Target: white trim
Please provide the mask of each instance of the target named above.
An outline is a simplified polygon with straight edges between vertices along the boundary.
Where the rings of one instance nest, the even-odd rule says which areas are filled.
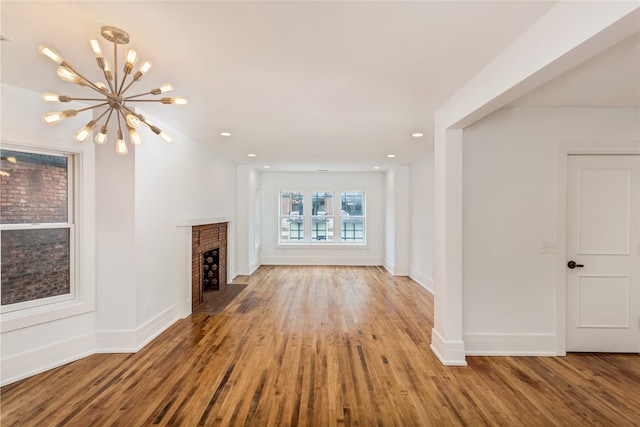
[[[381,258],[371,257],[338,257],[316,256],[269,256],[267,257],[261,257],[260,262],[263,265],[330,265],[353,266],[379,266],[383,265],[383,261]]]
[[[553,334],[464,334],[463,338],[465,345],[467,355],[486,356],[556,356],[556,336]]]
[[[176,322],[179,318],[178,305],[174,305],[169,308],[136,329],[128,330],[100,331],[86,334],[14,355],[1,359],[1,380],[0,385],[6,385],[97,353],[135,353],[141,349]]]
[[[567,244],[566,240],[567,226],[567,205],[568,155],[599,155],[624,154],[635,155],[640,154],[640,141],[609,142],[605,141],[588,142],[572,141],[562,141],[557,143],[556,158],[557,164],[556,168],[557,174],[556,178],[557,182],[556,205],[557,210],[556,217],[557,242],[556,253],[556,355],[561,356],[566,355],[566,276]]]
[[[434,284],[433,278],[430,277],[420,272],[413,268],[411,268],[409,273],[409,277],[431,293],[433,294],[434,292],[433,288]]]
[[[430,348],[444,366],[467,366],[467,363],[465,359],[465,343],[462,341],[445,341],[434,327],[432,330],[432,341],[430,345]]]
[[[29,377],[80,359],[95,353],[96,342],[94,333],[89,333],[83,335],[31,350],[8,357],[2,359],[1,368],[1,380],[0,385],[3,386]]]

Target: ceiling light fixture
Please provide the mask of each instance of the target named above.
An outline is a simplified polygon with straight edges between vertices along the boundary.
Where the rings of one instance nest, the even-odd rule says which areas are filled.
[[[256,157],[256,154],[250,153],[249,152],[248,157]]]
[[[142,123],[168,143],[172,143],[173,139],[151,123],[127,104],[138,102],[159,102],[163,104],[186,105],[188,100],[183,96],[154,99],[139,99],[147,95],[161,95],[174,89],[170,82],[140,94],[124,96],[128,89],[153,67],[151,61],[144,61],[133,75],[131,81],[124,85],[139,57],[134,49],[126,49],[122,79],[118,82],[118,69],[117,46],[127,44],[130,36],[121,29],[105,25],[101,30],[102,37],[113,43],[113,68],[103,54],[98,40],[94,38],[89,39],[90,46],[96,57],[98,66],[103,72],[107,85],[101,82],[93,82],[78,72],[53,49],[45,45],[39,47],[40,53],[58,65],[57,75],[63,80],[85,87],[98,93],[100,97],[92,98],[79,98],[49,93],[43,94],[42,99],[47,102],[93,101],[99,104],[77,110],[72,109],[44,114],[42,118],[46,124],[53,125],[67,118],[74,117],[80,112],[106,106],[96,119],[90,121],[82,128],[75,132],[74,139],[79,142],[85,142],[100,120],[106,115],[106,119],[95,136],[95,143],[102,145],[106,143],[109,122],[113,116],[117,124],[116,154],[127,155],[128,149],[124,138],[123,127],[127,131],[131,145],[135,147],[143,142],[135,127]]]
[[[230,132],[220,132],[220,134],[219,135],[224,137],[228,137],[232,135]]]
[[[411,136],[415,138],[419,138],[424,136],[424,134],[419,132],[415,132],[414,134],[413,132]]]
[[[385,157],[390,158],[392,158],[396,157],[395,154],[389,154]]]

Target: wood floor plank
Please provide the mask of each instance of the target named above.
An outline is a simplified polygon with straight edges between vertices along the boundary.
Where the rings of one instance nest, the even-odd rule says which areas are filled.
[[[429,349],[434,297],[409,278],[392,276],[379,267],[288,267],[264,266],[242,282],[249,285],[218,315],[194,315],[176,323],[137,354],[97,354],[1,388],[0,424],[4,426],[306,426],[499,426],[640,425],[640,356],[616,354],[575,354],[564,357],[468,357],[468,367],[443,367]]]

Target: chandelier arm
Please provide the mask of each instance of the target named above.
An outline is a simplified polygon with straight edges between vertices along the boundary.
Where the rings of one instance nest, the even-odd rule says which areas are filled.
[[[102,106],[108,105],[108,102],[107,102],[100,104],[96,104],[96,105],[84,108],[82,109],[76,110],[75,109],[76,113],[86,111],[92,109],[98,108]]]
[[[95,120],[95,122],[97,122],[108,112],[113,110],[112,106],[101,113]]]
[[[86,85],[92,89],[102,94],[106,94],[105,93],[91,81],[72,67],[70,64],[66,64],[67,68],[77,75],[77,76],[81,78]]]
[[[126,101],[132,100],[134,98],[147,95],[151,95],[153,93],[151,92],[145,92],[147,93],[143,93],[126,97],[123,99]]]
[[[120,85],[120,90],[118,92],[118,96],[122,95],[123,91],[124,84],[127,78],[128,74],[125,74]],[[130,82],[133,83],[134,81]],[[128,89],[128,86],[127,87]]]
[[[69,100],[74,101],[104,101],[104,98],[81,98],[69,97]]]
[[[132,80],[122,91],[121,89],[120,95],[123,95],[131,86],[132,85],[136,82],[136,80]],[[124,84],[124,79],[123,82]],[[151,93],[150,91],[149,93]]]
[[[162,100],[160,99],[131,99],[127,98],[126,100],[129,102],[162,102]]]
[[[118,72],[117,51],[117,41],[115,40],[113,41],[114,49],[114,67],[113,71],[114,75],[115,92],[117,92],[118,88]]]
[[[105,68],[102,68],[103,73],[107,82],[112,93],[116,93],[115,92],[112,82],[112,78],[109,78],[109,76]]]

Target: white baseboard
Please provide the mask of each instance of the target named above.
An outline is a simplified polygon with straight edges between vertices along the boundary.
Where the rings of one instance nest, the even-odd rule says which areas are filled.
[[[412,268],[410,270],[409,277],[431,293],[434,294],[434,282],[432,278]]]
[[[284,256],[280,257],[274,256],[262,257],[260,261],[262,265],[335,265],[358,266],[376,266],[383,265],[382,259],[365,257],[331,257],[309,256]]]
[[[248,276],[254,273],[260,266],[261,265],[259,260],[255,260],[249,265],[238,265],[237,267],[238,275],[247,276]]]
[[[136,329],[124,330],[98,331],[11,356],[2,359],[0,385],[6,385],[25,378],[97,353],[136,353],[179,319],[178,306],[174,305],[151,319]]]
[[[2,359],[1,368],[1,378],[0,385],[3,386],[18,381],[54,368],[80,359],[95,353],[96,344],[95,333],[89,333],[50,345],[38,348],[11,356]]]
[[[463,338],[465,345],[467,355],[488,356],[556,356],[556,336],[553,334],[463,334]]]
[[[434,354],[435,354],[444,366],[467,366],[465,358],[465,343],[462,341],[448,341],[444,340],[437,330],[433,327],[432,332],[432,341],[430,347]]]

